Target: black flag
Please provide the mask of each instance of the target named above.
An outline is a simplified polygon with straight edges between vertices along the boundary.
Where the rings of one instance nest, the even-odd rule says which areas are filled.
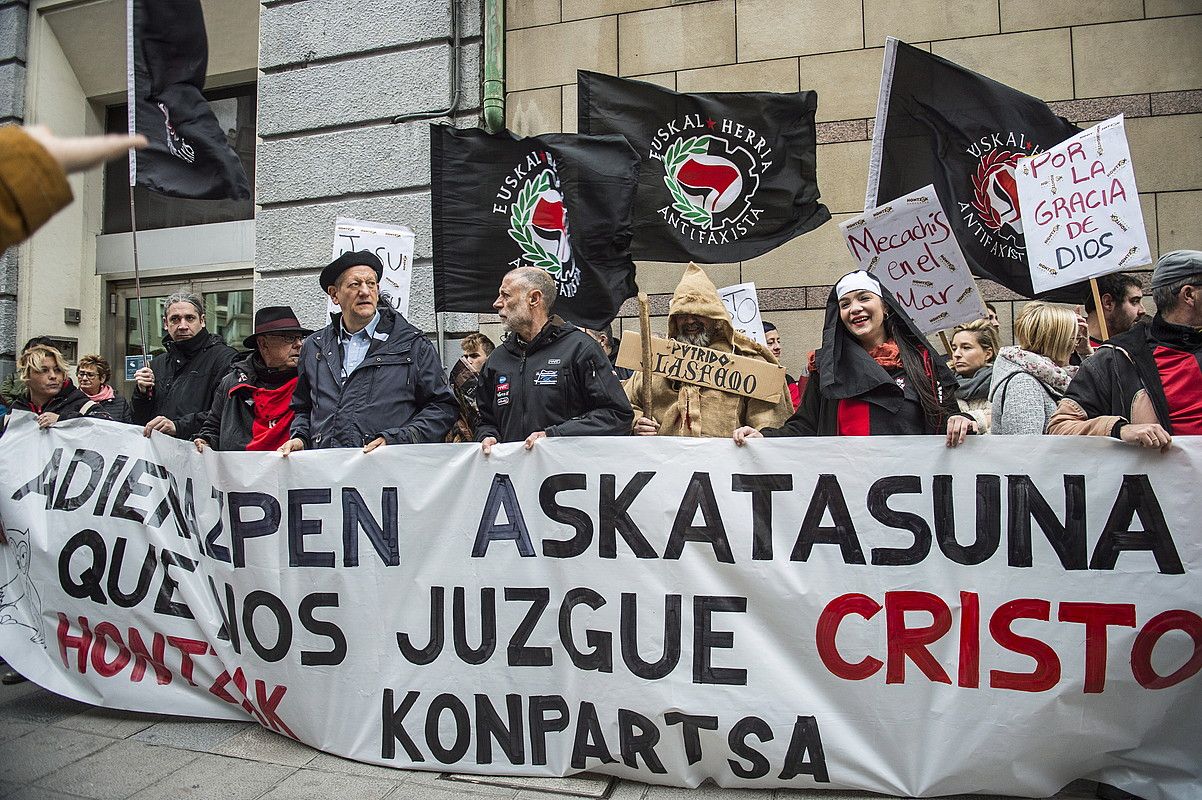
[[[815,92],[682,94],[646,83],[581,70],[578,74],[578,128],[581,134],[622,134],[643,159],[635,208],[633,258],[659,261],[715,263],[739,261],[759,256],[831,219],[821,202],[816,177]]]
[[[130,171],[131,185],[140,185],[161,194],[184,198],[245,200],[251,197],[246,172],[202,93],[207,66],[208,44],[200,0],[132,0],[128,31],[130,55],[128,82],[129,131],[145,134],[150,146],[137,152]]]
[[[538,266],[555,277],[560,294],[556,312],[569,321],[590,328],[602,328],[615,317],[623,301],[637,293],[630,251],[631,213],[639,167],[639,157],[621,137],[552,134],[520,139],[507,131],[494,136],[478,129],[462,130],[442,125],[431,125],[431,160],[435,311],[490,313],[504,273],[521,266]]]
[[[871,155],[866,207],[875,207],[933,183],[973,273],[992,280],[1028,298],[1033,296],[1014,175],[1016,159],[1045,150],[1076,134],[1080,130],[1054,112],[1042,101],[891,37],[887,40],[882,81]],[[1052,294],[1062,297],[1080,299],[1076,288],[1066,286]]]

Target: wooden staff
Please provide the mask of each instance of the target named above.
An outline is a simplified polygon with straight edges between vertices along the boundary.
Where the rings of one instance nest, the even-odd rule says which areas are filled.
[[[1109,340],[1109,336],[1101,300],[1099,289],[1096,278],[1091,278],[1090,283],[1097,319],[1099,326],[1101,341]]]
[[[642,376],[640,396],[640,401],[643,416],[654,420],[654,412],[652,402],[651,380],[652,358],[650,311],[649,299],[646,293],[639,291],[638,296],[640,323],[640,333],[642,348]]]

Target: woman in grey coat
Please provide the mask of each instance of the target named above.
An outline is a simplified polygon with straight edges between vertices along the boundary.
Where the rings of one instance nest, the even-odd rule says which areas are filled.
[[[1066,305],[1035,301],[1026,305],[1015,320],[1014,328],[1018,345],[1001,349],[995,361],[989,395],[991,401],[992,423],[991,433],[996,435],[1019,434],[1039,435],[1045,432],[1048,422],[1078,367],[1067,365],[1078,335],[1078,316],[1072,308]]]

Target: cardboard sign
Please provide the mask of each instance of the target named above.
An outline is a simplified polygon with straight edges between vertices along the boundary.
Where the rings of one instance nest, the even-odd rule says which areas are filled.
[[[785,389],[785,371],[782,367],[752,358],[692,345],[672,339],[653,337],[651,345],[653,362],[651,373],[670,379],[775,403],[779,401]],[[638,332],[627,331],[623,333],[616,365],[642,372],[642,341]]]
[[[1015,174],[1033,287],[1037,293],[1113,272],[1147,265],[1152,263],[1122,114],[1081,133],[1044,152],[1017,161]]]
[[[860,268],[871,272],[897,299],[923,333],[931,333],[983,317],[985,308],[962,251],[931,184],[907,195],[841,223],[840,228],[846,244]]]
[[[718,294],[731,316],[732,327],[760,344],[767,345],[756,289],[754,282],[747,282],[719,289]]]
[[[384,269],[379,289],[391,299],[393,307],[403,316],[408,317],[414,243],[414,233],[408,227],[343,218],[338,218],[335,226],[331,260],[347,252],[368,250],[376,254],[382,261]],[[329,309],[332,314],[338,311],[338,307],[328,300]]]

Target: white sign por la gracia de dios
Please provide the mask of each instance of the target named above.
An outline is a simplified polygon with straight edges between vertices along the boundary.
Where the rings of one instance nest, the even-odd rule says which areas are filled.
[[[1118,271],[1145,266],[1152,262],[1123,119],[1121,114],[1084,131],[1046,151],[1019,160],[1014,169],[1032,284],[1037,293]]]

